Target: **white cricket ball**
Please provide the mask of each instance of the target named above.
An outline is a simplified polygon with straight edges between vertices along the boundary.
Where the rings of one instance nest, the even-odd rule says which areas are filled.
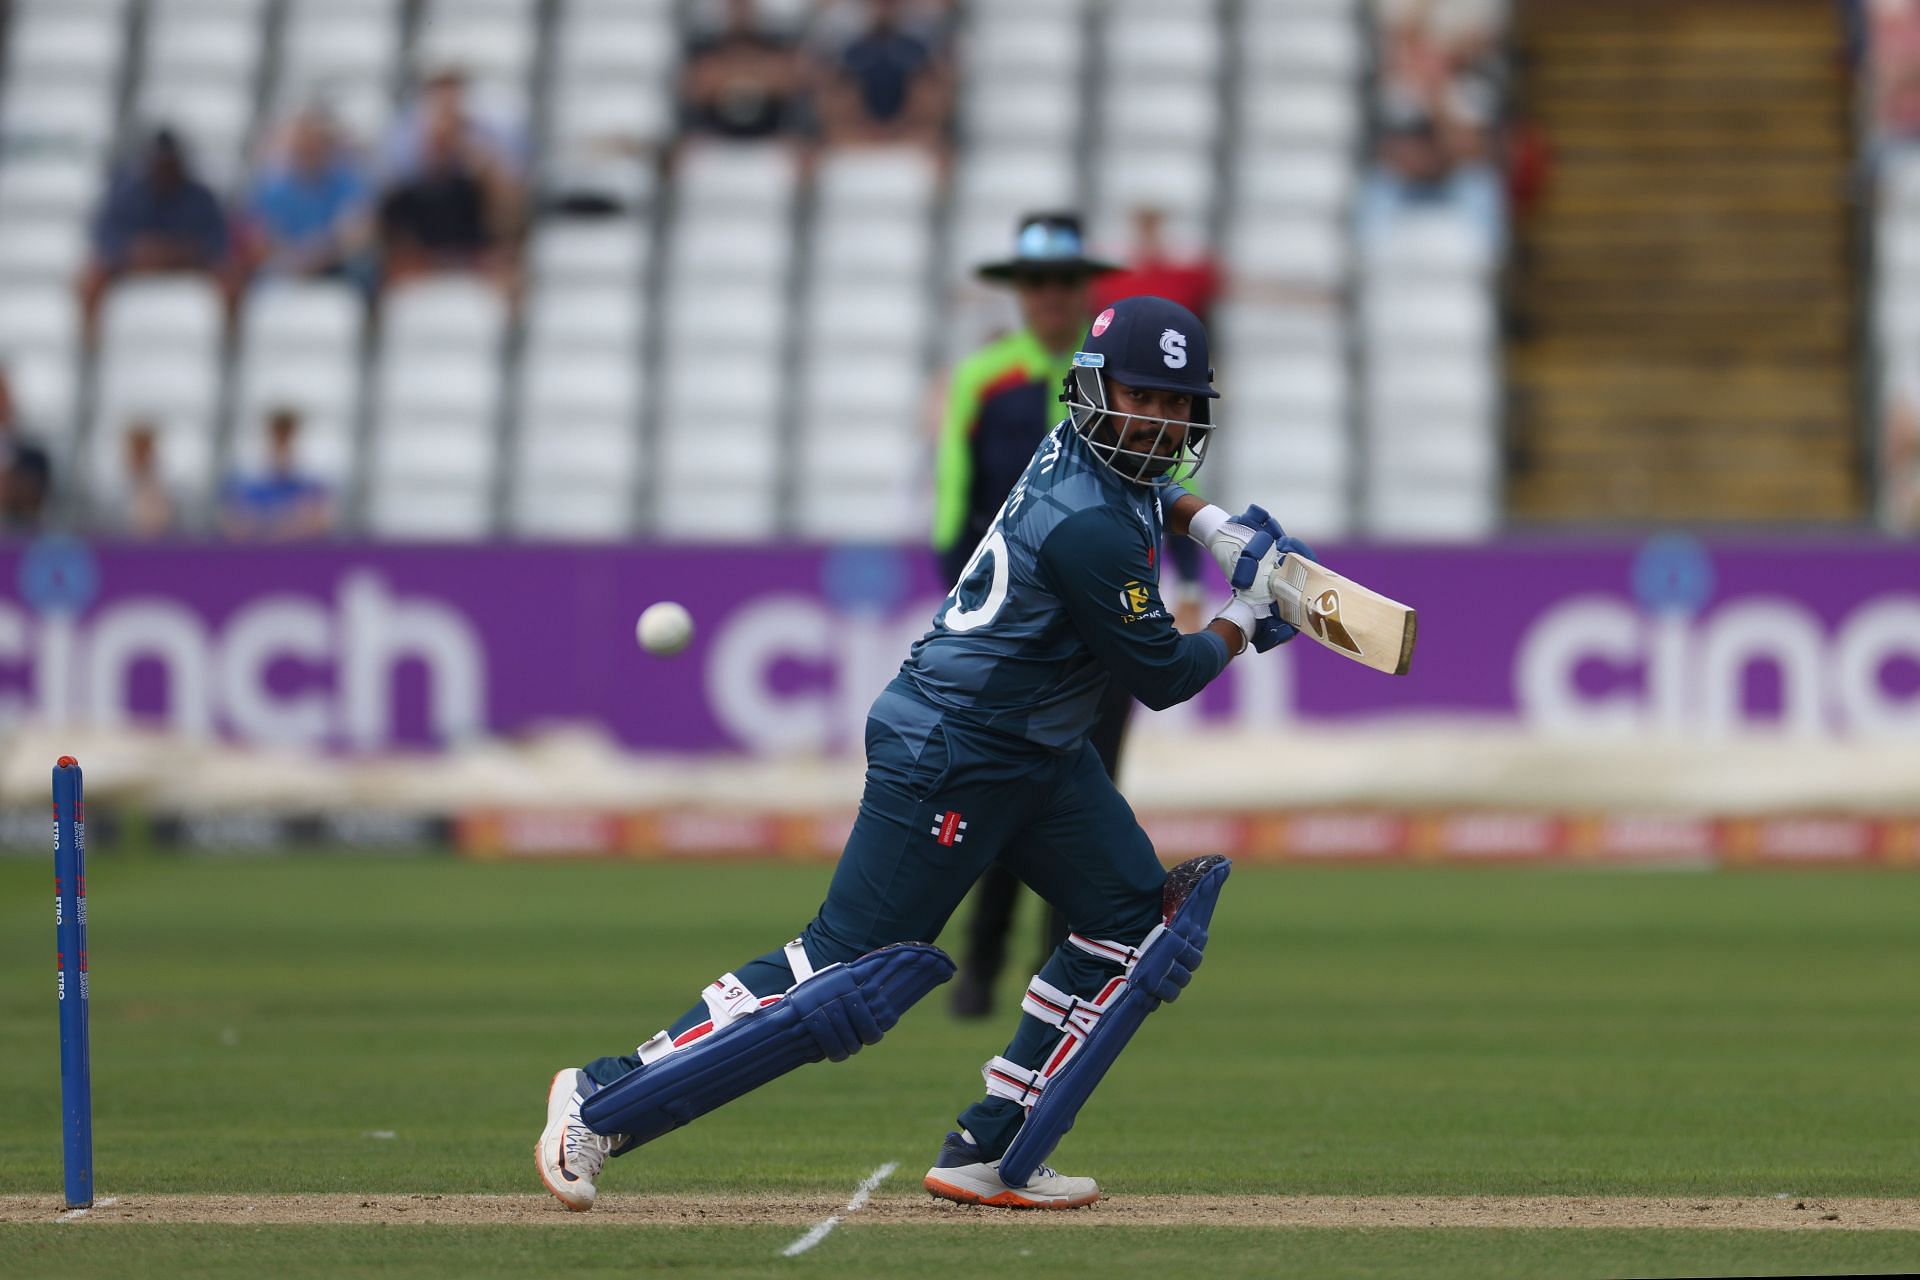
[[[685,649],[692,639],[693,622],[688,610],[677,602],[663,601],[649,606],[640,614],[636,627],[638,642],[648,653],[662,657],[675,655]]]

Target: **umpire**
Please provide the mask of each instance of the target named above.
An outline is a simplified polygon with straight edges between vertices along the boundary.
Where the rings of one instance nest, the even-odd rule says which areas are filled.
[[[1079,217],[1068,212],[1030,214],[1021,220],[1012,257],[978,267],[980,279],[1012,286],[1022,326],[962,360],[951,375],[936,457],[936,489],[932,544],[945,582],[954,583],[1047,431],[1065,415],[1058,398],[1091,319],[1092,281],[1120,267],[1086,256]],[[994,985],[1005,961],[1006,941],[1021,885],[1011,873],[996,864],[982,877],[968,924],[963,959],[951,1002],[956,1017],[985,1017],[992,1011]],[[1116,776],[1132,699],[1119,681],[1111,681],[1090,740],[1110,777]],[[1047,954],[1065,938],[1068,928],[1057,912],[1050,912],[1042,954]],[[1179,567],[1190,582],[1196,570],[1183,561]],[[1185,539],[1173,539],[1179,551],[1192,550]]]

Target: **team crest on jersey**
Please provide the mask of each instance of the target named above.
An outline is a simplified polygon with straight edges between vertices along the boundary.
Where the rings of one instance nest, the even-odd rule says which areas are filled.
[[[958,811],[949,811],[937,815],[929,832],[936,837],[939,844],[949,847],[964,842],[964,835],[968,824]]]
[[[1188,364],[1186,336],[1176,329],[1169,328],[1162,331],[1159,345],[1164,354],[1164,362],[1170,369],[1182,369]]]

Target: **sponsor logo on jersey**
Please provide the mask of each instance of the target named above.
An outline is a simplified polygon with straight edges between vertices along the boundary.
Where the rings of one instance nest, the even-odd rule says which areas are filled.
[[[1136,615],[1143,614],[1147,609],[1150,602],[1150,588],[1135,579],[1127,583],[1120,593],[1123,611]]]
[[[1188,364],[1186,336],[1177,330],[1169,328],[1162,331],[1159,345],[1164,354],[1164,362],[1170,369],[1182,369]]]

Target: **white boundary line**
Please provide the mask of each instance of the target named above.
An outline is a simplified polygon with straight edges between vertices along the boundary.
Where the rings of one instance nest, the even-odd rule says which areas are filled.
[[[890,1161],[872,1171],[859,1186],[841,1213],[833,1215],[820,1222],[781,1251],[784,1257],[796,1257],[821,1243],[842,1220],[844,1216],[856,1212],[866,1204],[874,1190],[897,1170],[899,1163]]]

